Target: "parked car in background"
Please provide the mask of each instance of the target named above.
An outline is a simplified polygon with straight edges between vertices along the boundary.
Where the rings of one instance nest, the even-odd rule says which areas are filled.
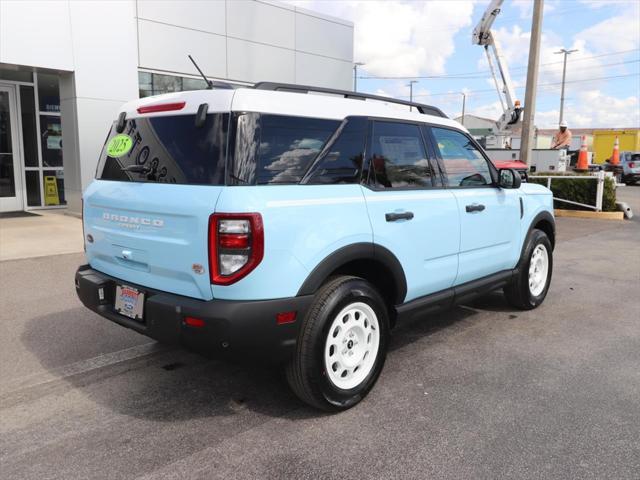
[[[640,181],[640,152],[622,151],[620,154],[620,165],[612,165],[609,158],[604,165],[605,171],[610,171],[620,178],[620,181],[625,184],[632,185]]]
[[[526,164],[518,160],[512,160],[514,161],[506,160],[492,160],[495,166],[499,169],[503,169],[507,168],[515,171],[521,176],[521,181],[526,182],[528,179],[528,168]]]

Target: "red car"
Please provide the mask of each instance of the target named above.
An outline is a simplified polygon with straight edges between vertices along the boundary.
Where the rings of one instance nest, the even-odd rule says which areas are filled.
[[[494,165],[498,168],[509,168],[515,170],[520,174],[522,181],[527,181],[528,168],[526,164],[518,160],[493,160]]]

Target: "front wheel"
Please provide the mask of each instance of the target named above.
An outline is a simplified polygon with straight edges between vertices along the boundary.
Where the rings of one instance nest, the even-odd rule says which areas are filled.
[[[552,247],[548,237],[542,230],[533,229],[529,236],[518,267],[518,274],[512,283],[503,289],[507,300],[511,305],[521,309],[527,310],[535,308],[543,302],[547,294],[550,284],[553,266]]]
[[[387,308],[380,294],[370,283],[358,277],[341,276],[330,279],[317,293],[302,326],[294,359],[286,367],[285,371],[289,385],[298,397],[314,407],[328,411],[336,411],[348,409],[363,399],[376,383],[385,361],[389,331],[389,321]]]

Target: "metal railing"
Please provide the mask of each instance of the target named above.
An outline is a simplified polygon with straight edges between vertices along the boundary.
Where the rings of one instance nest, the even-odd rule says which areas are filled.
[[[606,175],[604,171],[600,171],[593,175],[537,175],[529,177],[532,179],[547,179],[547,188],[551,189],[551,183],[553,179],[573,179],[586,181],[590,180],[593,181],[597,181],[596,196],[595,205],[586,204],[565,199],[554,197],[552,198],[557,201],[592,209],[598,212],[602,211],[604,188],[604,184]]]

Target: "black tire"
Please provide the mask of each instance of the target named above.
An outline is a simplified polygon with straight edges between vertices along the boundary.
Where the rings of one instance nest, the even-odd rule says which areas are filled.
[[[530,310],[535,308],[542,304],[547,294],[551,280],[553,268],[553,253],[551,243],[546,234],[542,231],[537,229],[533,229],[527,238],[525,247],[518,265],[519,272],[511,284],[504,288],[504,294],[509,304],[517,308],[525,310]],[[546,250],[548,257],[548,267],[545,284],[541,293],[534,295],[531,290],[529,283],[529,274],[532,255],[538,245],[542,245]]]
[[[381,295],[371,284],[362,278],[350,276],[331,277],[318,291],[301,327],[296,350],[295,356],[285,368],[286,378],[293,392],[303,401],[316,408],[327,411],[340,411],[353,407],[365,397],[377,381],[385,362],[389,335],[389,317],[387,307]],[[330,329],[338,314],[351,305],[361,302],[369,306],[377,318],[379,334],[378,350],[373,365],[365,378],[354,388],[346,389],[338,388],[331,379],[325,363],[325,351]]]

